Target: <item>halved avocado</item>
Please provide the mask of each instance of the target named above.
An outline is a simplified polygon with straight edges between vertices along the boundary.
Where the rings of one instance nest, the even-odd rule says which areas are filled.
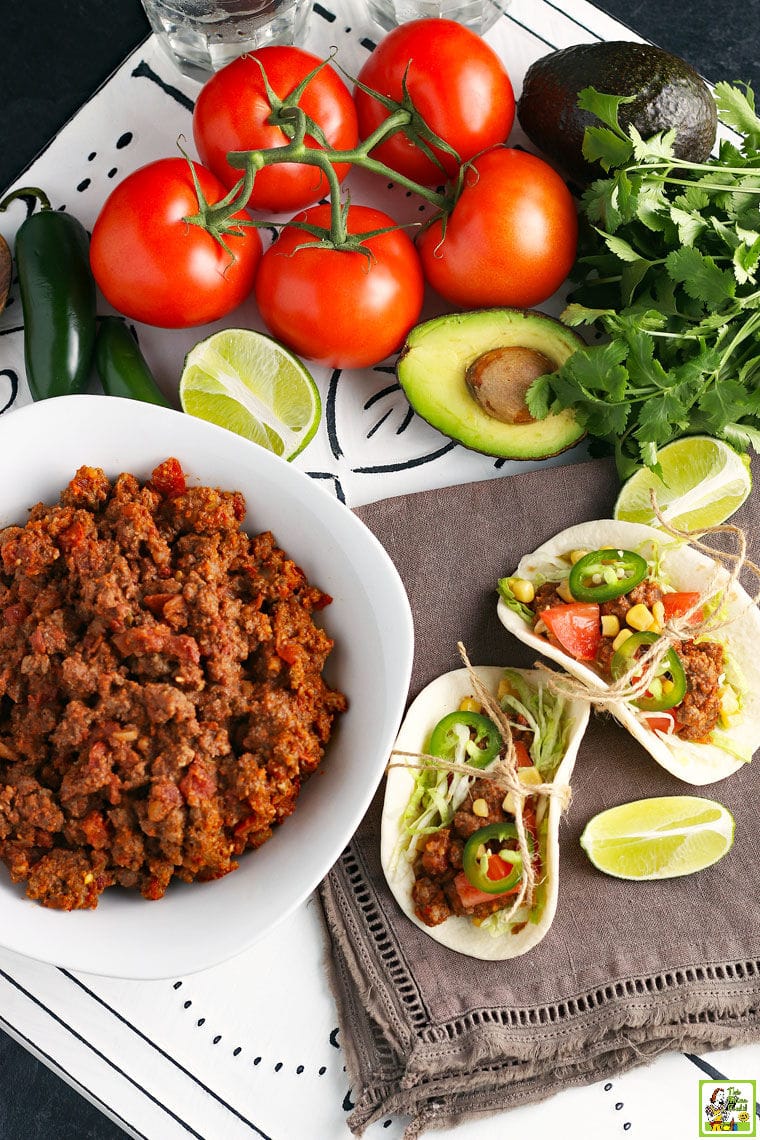
[[[553,456],[577,444],[585,434],[570,409],[538,421],[532,418],[525,403],[525,391],[537,376],[555,370],[574,352],[585,345],[579,335],[548,315],[531,310],[488,309],[445,315],[417,325],[409,333],[397,363],[397,377],[413,409],[435,428],[471,449],[496,457],[524,460]]]

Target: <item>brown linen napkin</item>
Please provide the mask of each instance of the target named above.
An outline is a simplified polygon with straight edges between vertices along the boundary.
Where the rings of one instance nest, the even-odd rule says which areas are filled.
[[[413,1118],[406,1135],[545,1097],[566,1087],[593,1082],[651,1059],[661,1051],[715,1049],[760,1038],[760,844],[756,819],[760,782],[760,760],[719,784],[694,790],[664,772],[626,732],[607,716],[593,715],[576,764],[571,805],[562,823],[559,903],[554,923],[543,941],[525,956],[498,963],[477,961],[444,948],[405,919],[386,886],[379,858],[379,824],[383,787],[354,838],[320,889],[330,947],[330,967],[356,1106],[348,1121],[355,1133],[389,1112]],[[462,639],[474,664],[533,665],[536,656],[504,630],[496,616],[496,581],[515,567],[520,557],[567,525],[610,514],[618,484],[610,461],[584,463],[372,503],[357,512],[386,547],[405,581],[416,623],[416,650],[410,698],[438,674],[461,666],[456,643]],[[691,793],[722,801],[736,815],[736,843],[724,861],[696,875],[659,882],[629,882],[606,877],[591,867],[578,843],[587,819],[607,806],[649,796]],[[760,500],[754,496],[735,519],[751,537],[760,534]]]

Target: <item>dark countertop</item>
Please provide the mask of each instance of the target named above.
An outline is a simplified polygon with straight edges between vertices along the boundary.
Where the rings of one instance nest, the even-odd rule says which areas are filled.
[[[48,141],[150,30],[137,0],[106,3],[101,0],[37,0],[32,4],[5,5],[2,35],[7,48],[0,73],[0,105],[3,109],[2,144],[0,148],[0,189],[10,184]],[[676,0],[666,5],[657,0],[600,0],[597,6],[663,47],[683,56],[709,79],[747,80],[760,92],[760,65],[756,46],[760,37],[760,20],[753,0],[725,0],[718,6],[711,0]],[[0,1140],[123,1140],[124,1133],[15,1042],[0,1032]]]

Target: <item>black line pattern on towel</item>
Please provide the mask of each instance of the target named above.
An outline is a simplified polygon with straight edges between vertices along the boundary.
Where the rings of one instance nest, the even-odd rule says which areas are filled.
[[[77,1040],[88,1048],[99,1058],[154,1104],[159,1107],[178,1124],[198,1140],[205,1140],[205,1138],[127,1073],[91,1042],[71,1026],[43,1002],[5,971],[0,970],[0,976],[73,1036]]]
[[[77,977],[64,968],[59,968],[59,972],[115,1017],[120,1022],[129,1029],[146,1044],[156,1051],[164,1060],[168,1061],[184,1075],[188,1077],[201,1089],[264,1140],[273,1140],[266,1133],[215,1092],[211,1087],[207,1085],[174,1058],[96,993],[87,986]],[[193,1003],[189,1002],[185,1006]]]
[[[113,1106],[104,1101],[88,1086],[84,1084],[50,1054],[45,1051],[39,1044],[23,1033],[7,1019],[0,1015],[0,1025],[4,1026],[9,1035],[19,1038],[31,1052],[44,1059],[49,1065],[52,1071],[61,1076],[75,1088],[79,1090],[127,1129],[139,1140],[148,1140],[144,1133],[140,1132],[134,1125],[116,1111]]]

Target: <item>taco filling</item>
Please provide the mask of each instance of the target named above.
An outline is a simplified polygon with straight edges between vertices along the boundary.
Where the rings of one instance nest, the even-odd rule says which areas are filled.
[[[499,593],[507,606],[522,617],[535,634],[594,671],[609,684],[627,676],[636,681],[635,662],[649,652],[672,620],[681,619],[687,624],[700,624],[704,615],[699,592],[679,590],[664,577],[657,549],[631,550],[607,547],[595,550],[571,549],[559,552],[538,582],[516,576],[499,581]],[[741,693],[734,679],[724,644],[707,636],[683,637],[683,632],[661,660],[644,693],[631,701],[639,719],[652,729],[690,742],[710,742],[716,729],[726,729],[741,707]]]
[[[472,696],[466,697],[437,723],[426,744],[427,755],[473,768],[473,774],[432,766],[423,768],[417,775],[401,820],[399,857],[412,865],[411,897],[415,916],[427,927],[436,927],[453,917],[467,918],[494,934],[519,933],[527,923],[540,920],[545,898],[544,883],[548,796],[532,794],[530,788],[551,783],[566,753],[571,727],[564,698],[536,685],[516,670],[504,670],[495,695],[510,724],[516,762],[516,773],[525,793],[519,796],[486,774],[496,761],[505,757],[507,749],[495,724],[481,712]],[[536,887],[532,895],[515,911],[513,907],[523,879],[516,815],[520,809]],[[509,922],[501,921],[509,912]]]

